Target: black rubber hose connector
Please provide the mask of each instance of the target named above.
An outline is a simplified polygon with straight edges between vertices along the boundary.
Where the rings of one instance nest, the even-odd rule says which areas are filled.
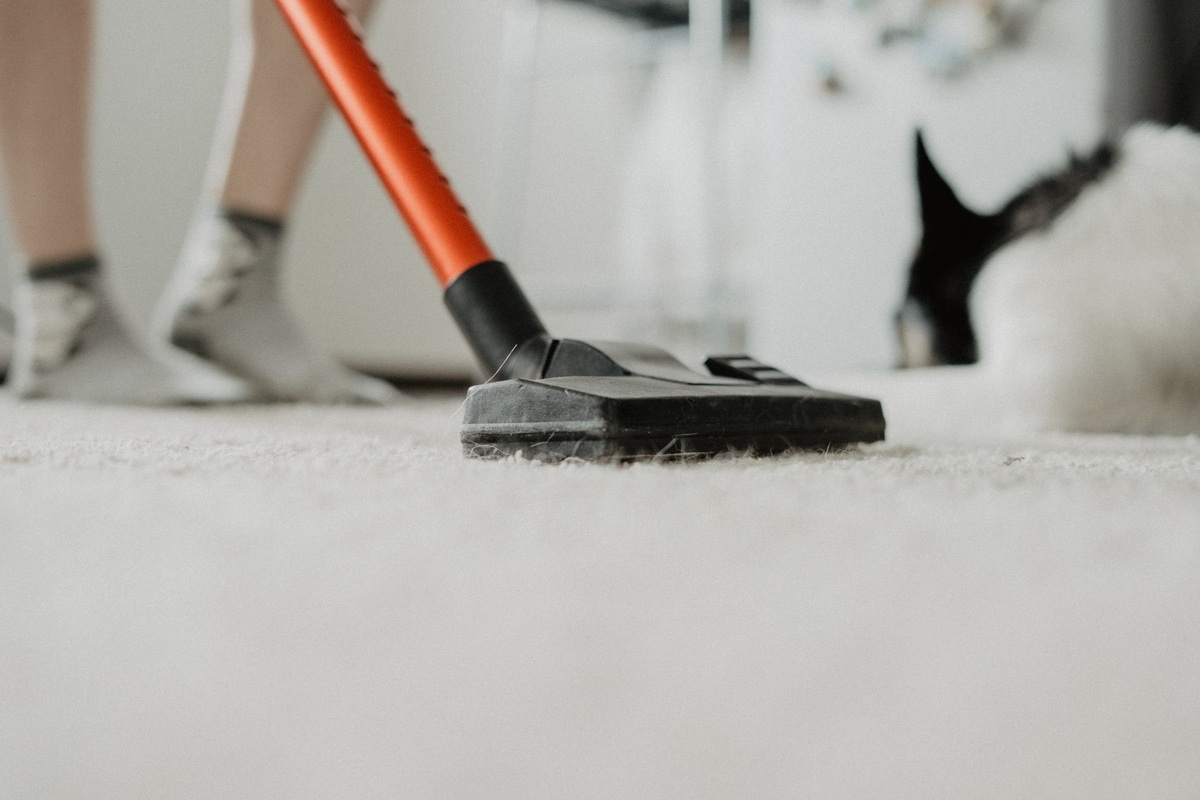
[[[444,302],[471,348],[485,375],[498,379],[519,378],[541,378],[551,345],[551,338],[507,266],[499,261],[487,261],[470,268],[453,281],[444,291]]]

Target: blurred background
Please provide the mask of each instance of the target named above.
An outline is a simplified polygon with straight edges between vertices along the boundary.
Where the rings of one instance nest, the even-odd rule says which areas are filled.
[[[691,24],[679,25],[684,0],[384,0],[369,34],[373,52],[498,256],[509,262],[555,335],[655,340],[691,361],[710,349],[743,350],[793,371],[888,367],[894,358],[890,324],[917,229],[911,150],[914,125],[923,125],[935,157],[967,201],[986,211],[1045,170],[1143,117],[1180,118],[1181,91],[1196,64],[1194,3],[1172,0],[764,0],[728,4],[732,16],[721,16],[721,0],[692,0]],[[230,30],[227,4],[100,1],[94,171],[101,239],[123,307],[143,328],[174,260],[198,198],[223,84]],[[455,381],[477,377],[469,353],[442,308],[438,287],[340,119],[331,116],[292,224],[286,287],[294,309],[314,337],[354,366],[404,380]],[[12,253],[11,236],[2,230],[0,252]],[[1164,25],[1164,8],[1178,17]]]

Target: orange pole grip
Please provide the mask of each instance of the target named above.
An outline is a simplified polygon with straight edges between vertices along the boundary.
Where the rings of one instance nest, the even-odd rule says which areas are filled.
[[[333,0],[275,0],[300,41],[429,262],[443,289],[472,267],[494,258],[401,106],[366,49],[361,36],[349,14]]]

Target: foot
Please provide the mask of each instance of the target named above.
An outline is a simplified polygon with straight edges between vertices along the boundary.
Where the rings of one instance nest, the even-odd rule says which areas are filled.
[[[53,398],[88,402],[147,405],[242,403],[257,398],[256,390],[246,382],[226,374],[183,353],[149,354],[132,336],[109,297],[97,258],[89,257],[31,268],[17,276],[14,288],[15,331],[9,380],[13,393],[22,398]]]
[[[282,226],[276,222],[234,212],[218,214],[194,231],[155,316],[154,330],[157,337],[258,385],[275,399],[306,402],[384,404],[396,401],[400,394],[387,383],[353,372],[316,348],[305,336],[284,305],[277,278]]]

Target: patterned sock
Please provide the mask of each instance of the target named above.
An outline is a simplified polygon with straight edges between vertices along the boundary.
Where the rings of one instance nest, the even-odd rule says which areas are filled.
[[[18,269],[14,287],[15,332],[9,378],[13,393],[24,398],[43,397],[91,402],[151,405],[245,402],[257,398],[255,388],[182,352],[151,354],[130,334],[108,294],[99,260],[93,256]]]
[[[400,395],[391,385],[352,371],[313,346],[285,307],[278,281],[278,266],[283,230],[281,223],[235,212],[221,212],[194,228],[155,316],[155,335],[261,387],[275,399],[306,402],[384,404],[396,401]]]

